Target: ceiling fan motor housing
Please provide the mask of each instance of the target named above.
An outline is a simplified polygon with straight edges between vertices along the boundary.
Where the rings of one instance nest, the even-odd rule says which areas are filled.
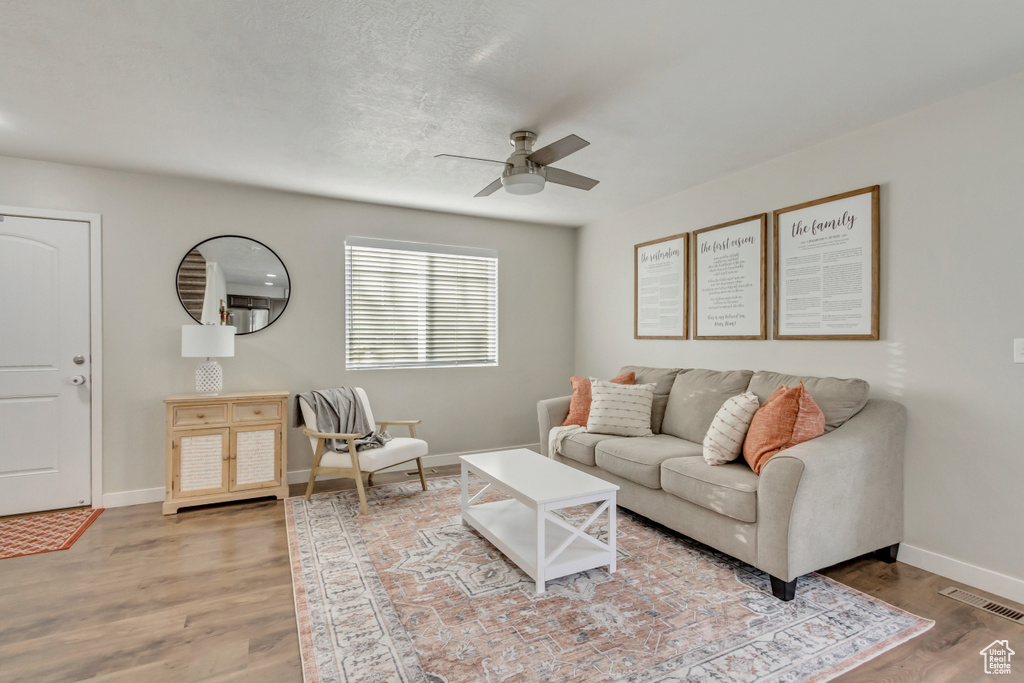
[[[509,164],[502,174],[501,182],[506,192],[519,195],[535,194],[543,190],[546,178],[543,167],[536,164],[527,158],[532,152],[532,145],[537,139],[536,134],[528,131],[518,131],[510,134],[510,144],[516,149],[507,160]]]

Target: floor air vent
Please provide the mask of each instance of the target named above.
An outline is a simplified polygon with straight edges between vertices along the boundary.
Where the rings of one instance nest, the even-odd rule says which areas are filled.
[[[1020,624],[1024,624],[1024,611],[1011,607],[956,587],[949,587],[939,591],[940,594],[976,607]]]

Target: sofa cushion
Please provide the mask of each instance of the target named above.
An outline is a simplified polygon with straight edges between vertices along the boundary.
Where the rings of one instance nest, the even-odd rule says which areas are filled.
[[[564,456],[582,464],[595,467],[595,449],[596,445],[609,439],[622,439],[614,435],[579,432],[563,440],[559,452]]]
[[[577,425],[586,427],[588,421],[590,409],[592,402],[592,386],[590,378],[574,376],[569,378],[573,391],[570,401],[569,411],[565,419],[561,426]],[[609,381],[620,384],[634,384],[634,373],[622,373]]]
[[[677,375],[670,393],[661,432],[693,442],[702,442],[715,416],[727,399],[745,392],[753,373],[747,370],[727,371],[717,371],[702,369],[696,369]]]
[[[842,379],[831,377],[820,378],[786,375],[774,372],[757,371],[750,380],[749,390],[757,396],[763,406],[768,397],[780,386],[784,384],[792,388],[802,382],[825,417],[825,433],[831,432],[864,408],[868,398],[869,386],[866,381],[859,379]]]
[[[649,488],[656,489],[661,488],[661,463],[672,458],[697,455],[703,462],[701,445],[662,434],[648,437],[613,439],[596,444],[595,459],[597,466],[611,473]]]
[[[759,478],[743,460],[717,466],[709,466],[702,457],[683,457],[665,460],[661,466],[662,487],[666,492],[705,508],[743,522],[753,523],[757,521],[757,491]]]
[[[619,374],[634,373],[636,384],[644,384],[651,383],[655,384],[654,397],[652,405],[651,427],[653,434],[661,433],[662,425],[669,394],[674,381],[678,374],[688,372],[688,369],[672,368],[658,368],[630,365],[622,368]]]

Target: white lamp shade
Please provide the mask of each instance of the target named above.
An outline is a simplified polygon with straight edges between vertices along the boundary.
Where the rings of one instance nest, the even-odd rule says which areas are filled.
[[[234,353],[234,346],[236,327],[232,326],[212,325],[184,325],[182,329],[182,357],[202,357],[206,358],[221,357],[232,357]]]

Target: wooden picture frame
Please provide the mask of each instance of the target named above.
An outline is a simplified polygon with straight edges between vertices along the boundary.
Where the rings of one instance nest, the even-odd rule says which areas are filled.
[[[697,340],[767,340],[767,212],[693,231],[692,244],[693,338]],[[703,271],[705,262],[715,263],[722,276],[728,275],[740,281],[728,284],[730,291],[717,297],[712,294],[702,295],[705,289],[714,286],[714,276]],[[702,317],[702,310],[706,312],[714,299],[720,310],[713,316],[709,314]],[[751,321],[748,316],[756,310],[757,321]]]
[[[880,186],[875,185],[776,210],[773,219],[773,339],[848,340],[879,340],[880,264]]]
[[[689,233],[684,233],[634,245],[634,339],[687,339],[689,316]]]

